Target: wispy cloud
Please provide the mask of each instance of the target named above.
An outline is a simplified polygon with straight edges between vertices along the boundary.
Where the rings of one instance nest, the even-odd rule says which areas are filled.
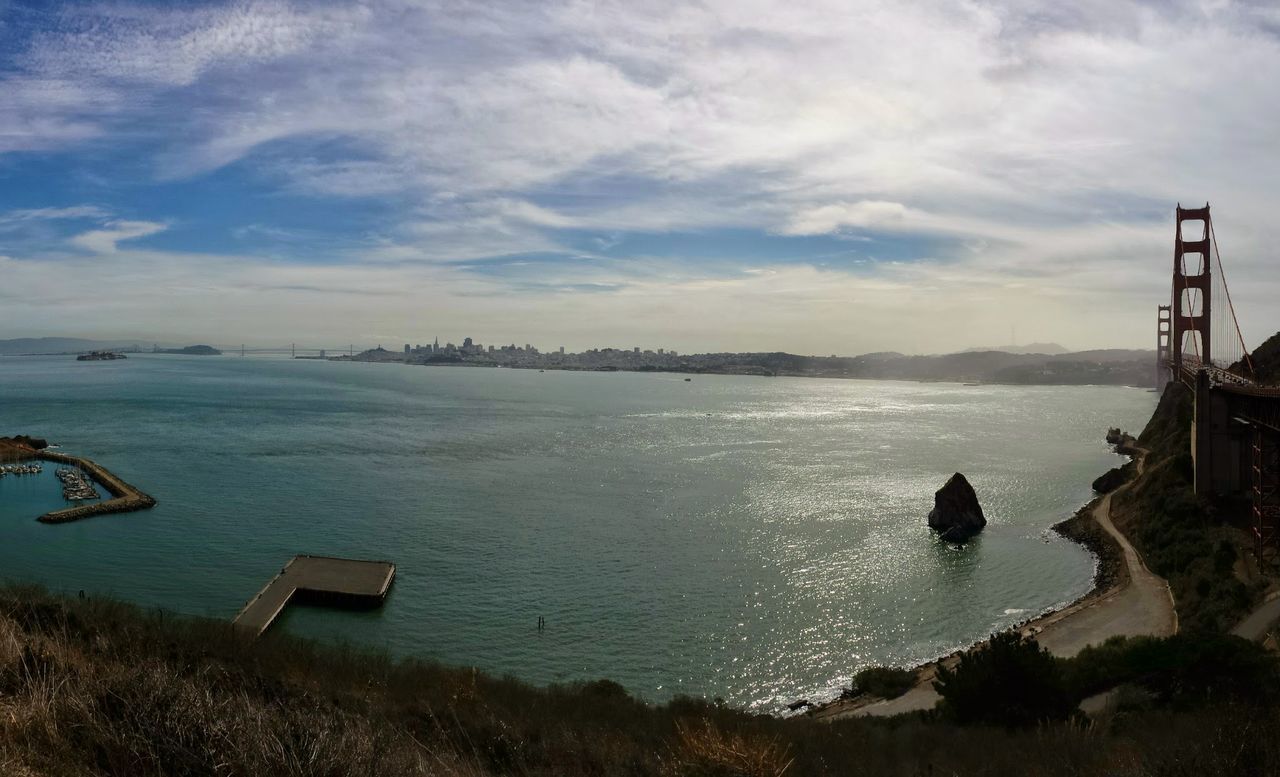
[[[30,222],[60,220],[95,219],[101,219],[110,216],[109,212],[97,206],[89,205],[79,205],[81,206],[16,209],[0,213],[0,226],[21,224]]]
[[[119,242],[131,240],[155,234],[166,229],[166,224],[143,221],[115,221],[110,223],[103,229],[93,230],[77,235],[71,239],[71,244],[98,254],[112,254],[117,252]]]

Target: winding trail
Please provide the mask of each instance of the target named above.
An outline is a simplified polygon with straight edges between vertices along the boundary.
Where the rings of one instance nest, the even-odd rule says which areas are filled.
[[[1166,581],[1149,570],[1126,536],[1115,527],[1110,515],[1112,493],[1100,500],[1093,512],[1093,518],[1119,543],[1124,555],[1130,581],[1096,597],[1083,600],[1078,608],[1068,608],[1031,625],[1030,631],[1041,645],[1058,657],[1073,657],[1087,646],[1103,642],[1114,636],[1168,636],[1177,632],[1178,625],[1172,594]],[[1142,458],[1139,458],[1139,476],[1142,470]]]
[[[1261,642],[1266,638],[1280,619],[1280,592],[1273,592],[1268,598],[1232,629],[1231,634],[1256,642]]]
[[[1177,632],[1178,623],[1172,594],[1165,580],[1148,570],[1139,553],[1111,519],[1112,496],[1130,487],[1143,473],[1147,451],[1138,449],[1137,477],[1097,501],[1092,513],[1094,520],[1117,541],[1122,550],[1129,579],[1103,592],[1096,592],[1063,609],[1029,622],[1020,629],[1024,634],[1035,636],[1040,645],[1058,657],[1073,657],[1087,646],[1098,644],[1114,636],[1167,636]],[[853,716],[890,716],[933,708],[941,698],[931,686],[935,675],[936,662],[923,668],[916,686],[898,698],[866,704],[836,702],[814,712],[813,717],[827,720]],[[950,657],[943,662],[952,667],[958,659]],[[1280,599],[1275,605],[1280,614]]]

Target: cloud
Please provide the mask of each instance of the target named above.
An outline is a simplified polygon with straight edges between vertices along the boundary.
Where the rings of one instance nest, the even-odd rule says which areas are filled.
[[[241,68],[276,59],[312,46],[321,36],[335,33],[362,16],[361,8],[326,8],[300,14],[283,3],[259,2],[190,9],[177,8],[158,13],[139,7],[86,7],[65,15],[63,29],[37,32],[22,62],[33,70],[69,78],[132,81],[171,86],[184,86],[193,83],[207,71],[218,66]]]
[[[842,203],[820,206],[795,214],[781,232],[790,235],[810,235],[836,232],[848,227],[890,229],[907,227],[907,209],[902,203],[864,200],[856,203]]]
[[[115,221],[107,224],[106,228],[83,233],[72,238],[70,242],[79,247],[100,254],[114,254],[118,251],[117,243],[135,239],[158,233],[166,229],[167,224],[144,221]]]
[[[1147,342],[1150,321],[1129,308],[1163,293],[1172,203],[1213,200],[1241,315],[1267,311],[1268,251],[1279,239],[1275,130],[1280,114],[1267,73],[1280,71],[1277,15],[1256,4],[1171,2],[865,2],[753,0],[418,4],[378,0],[364,4],[229,3],[197,6],[74,5],[44,17],[33,33],[0,39],[0,100],[18,109],[0,112],[0,152],[124,150],[132,172],[195,188],[207,173],[231,165],[270,190],[378,203],[395,223],[346,240],[354,284],[367,266],[396,265],[405,282],[417,281],[412,264],[468,261],[475,275],[486,258],[556,251],[563,265],[487,276],[477,287],[460,268],[431,278],[469,296],[519,291],[532,321],[552,321],[559,299],[546,289],[596,283],[604,300],[640,293],[671,300],[670,321],[724,330],[679,307],[713,310],[712,292],[764,304],[765,278],[796,296],[795,319],[808,328],[860,327],[822,289],[859,296],[870,287],[903,305],[934,305],[959,290],[1052,320],[1045,335],[1084,345],[1079,313],[1128,293],[1130,302],[1104,310],[1112,325],[1089,329],[1093,341]],[[732,229],[804,240],[829,235],[874,235],[858,267],[800,269],[737,256],[750,278],[724,277],[730,257],[657,261],[640,253],[585,263],[576,244],[618,254],[635,234],[708,233]],[[109,253],[170,215],[156,211],[147,222],[117,222],[73,238],[78,247]],[[907,259],[874,255],[893,239],[925,245]],[[241,237],[284,235],[265,216]],[[810,294],[814,315],[804,319],[801,293]],[[598,232],[574,244],[568,232]],[[934,321],[937,342],[952,335]],[[575,300],[582,316],[599,309]]]
[[[28,222],[39,221],[88,219],[101,219],[110,216],[109,212],[97,206],[89,205],[80,205],[67,207],[49,207],[11,210],[0,214],[0,227],[7,225],[14,225]]]

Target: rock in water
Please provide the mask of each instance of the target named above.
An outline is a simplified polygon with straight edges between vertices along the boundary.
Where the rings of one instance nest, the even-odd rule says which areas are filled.
[[[962,542],[978,532],[986,525],[986,520],[973,488],[962,473],[955,473],[942,488],[935,493],[935,506],[928,516],[928,523],[930,527],[941,532],[943,539]]]

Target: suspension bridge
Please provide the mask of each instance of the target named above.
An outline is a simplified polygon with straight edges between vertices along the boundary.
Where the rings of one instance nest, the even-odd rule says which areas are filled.
[[[1256,556],[1260,562],[1280,554],[1280,386],[1260,384],[1232,304],[1208,205],[1200,208],[1177,207],[1173,272],[1170,305],[1157,306],[1157,390],[1163,389],[1167,381],[1180,381],[1194,393],[1191,446],[1196,494],[1250,498]]]
[[[292,343],[278,346],[261,346],[247,347],[243,345],[218,345],[217,348],[226,354],[243,356],[256,355],[288,355],[295,358],[323,358],[330,356],[352,355],[365,349],[367,346],[346,345],[338,347],[323,348],[311,346],[305,346]]]

